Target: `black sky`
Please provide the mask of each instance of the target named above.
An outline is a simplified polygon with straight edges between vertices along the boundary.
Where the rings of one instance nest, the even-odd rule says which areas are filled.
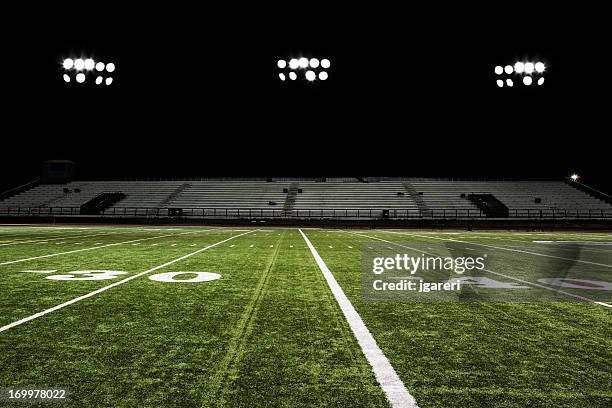
[[[260,6],[233,4],[222,7],[133,6],[126,3],[85,5],[75,3],[17,10],[5,17],[10,22],[2,30],[9,42],[3,56],[3,158],[1,166],[5,184],[26,180],[37,173],[41,159],[64,158],[78,162],[80,177],[279,176],[366,175],[469,177],[561,177],[576,170],[596,185],[608,187],[610,174],[607,118],[609,89],[604,69],[610,62],[604,10],[585,8],[553,8],[554,3],[511,3],[495,6],[447,6],[371,7],[308,2]],[[117,63],[114,85],[106,87],[67,85],[62,80],[61,59],[81,55]],[[315,83],[281,83],[277,77],[276,59],[300,55],[327,56],[332,62],[329,81]],[[513,63],[517,59],[543,60],[548,66],[543,87],[497,89],[493,66]]]

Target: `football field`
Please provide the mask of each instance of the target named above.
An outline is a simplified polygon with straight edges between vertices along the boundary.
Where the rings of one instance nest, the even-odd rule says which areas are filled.
[[[0,226],[0,389],[66,389],[70,407],[251,407],[612,407],[612,234],[603,232],[535,232],[380,230],[337,230],[302,228],[118,227],[100,226]],[[475,274],[461,273],[463,295],[419,294],[412,297],[391,293],[379,299],[364,293],[369,278],[367,261],[372,253],[412,253],[465,258],[471,254],[488,258],[487,266]],[[3,399],[0,406],[24,407],[24,402]],[[35,402],[27,406],[50,406],[50,402]]]

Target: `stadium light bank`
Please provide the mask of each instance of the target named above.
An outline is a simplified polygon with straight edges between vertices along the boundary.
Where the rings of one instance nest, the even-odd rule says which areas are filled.
[[[508,87],[513,87],[515,82],[510,76],[519,77],[521,83],[525,86],[529,87],[534,83],[534,79],[538,79],[535,83],[539,86],[543,85],[545,81],[544,74],[547,68],[545,64],[541,61],[535,62],[528,62],[518,61],[513,65],[507,65],[503,66],[499,65],[495,66],[494,72],[497,77],[496,83],[499,88]]]
[[[299,73],[304,72],[303,77],[307,82],[313,82],[317,80],[324,81],[328,79],[329,75],[327,71],[331,66],[331,61],[327,58],[314,58],[301,57],[299,58],[279,59],[277,62],[277,67],[282,71],[277,75],[281,81],[286,81],[288,77],[289,81],[294,81],[301,77]],[[287,68],[290,72],[286,72]]]
[[[67,58],[62,61],[62,66],[64,70],[63,79],[65,83],[71,83],[73,79],[72,74],[76,83],[82,84],[87,82],[87,78],[95,76],[95,84],[100,86],[103,82],[107,86],[112,84],[114,80],[113,76],[109,75],[116,71],[116,65],[112,62],[106,63],[89,58],[79,58],[75,59],[71,58]],[[108,74],[109,76],[103,77]]]

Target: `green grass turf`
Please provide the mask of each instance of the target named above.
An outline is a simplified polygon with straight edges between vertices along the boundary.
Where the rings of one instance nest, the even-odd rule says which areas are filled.
[[[73,406],[152,407],[360,406],[386,407],[386,399],[305,243],[296,229],[257,230],[61,309],[0,333],[0,387],[69,387]],[[446,243],[437,238],[508,247],[558,256],[576,256],[575,248],[550,248],[532,240],[612,241],[612,234],[556,233],[551,235],[498,232],[448,233],[419,231],[416,236],[383,231],[360,231],[361,237],[346,232],[306,229],[308,235],[420,407],[607,407],[612,405],[612,309],[586,302],[547,301],[529,302],[372,302],[361,299],[361,246],[382,243],[367,236],[405,245]],[[110,227],[83,228],[0,227],[0,264],[21,259],[72,251],[77,252],[0,266],[0,327],[239,234],[246,229]],[[128,272],[114,279],[99,281],[53,281],[24,269],[69,271],[98,269]],[[495,255],[496,268],[526,279],[533,278],[530,266],[537,256],[490,249]],[[203,283],[166,283],[149,280],[148,275],[180,271],[217,272],[222,279]],[[580,259],[612,263],[605,247],[581,247]],[[136,245],[129,243],[86,251],[80,249],[147,238]],[[593,273],[586,268],[573,268],[571,273]],[[564,262],[556,260],[548,266],[552,268]]]

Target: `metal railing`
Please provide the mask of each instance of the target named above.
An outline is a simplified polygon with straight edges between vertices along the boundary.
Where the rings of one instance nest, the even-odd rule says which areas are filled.
[[[426,219],[482,219],[487,218],[486,214],[478,209],[431,209],[425,210],[411,209],[302,209],[284,210],[280,208],[170,208],[144,207],[114,207],[103,211],[95,217],[168,218],[238,219],[389,219],[393,220]],[[508,218],[513,219],[599,219],[612,220],[612,207],[607,209],[586,209],[578,210],[556,209],[510,209]],[[80,207],[8,207],[0,207],[0,216],[30,217],[61,216],[81,216]]]

